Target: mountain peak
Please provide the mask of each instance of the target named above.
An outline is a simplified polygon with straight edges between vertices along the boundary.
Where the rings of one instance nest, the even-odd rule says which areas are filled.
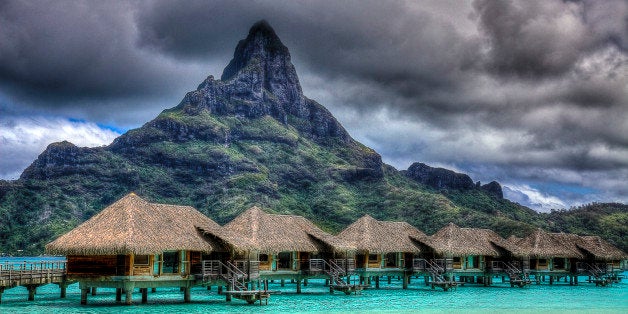
[[[290,55],[287,47],[281,41],[274,30],[266,20],[261,20],[254,24],[250,29],[247,37],[239,42],[234,53],[233,58],[224,70],[220,80],[226,81],[237,75],[240,71],[246,68],[252,61],[256,60],[266,65],[267,61],[278,61],[284,66],[290,68],[294,71],[294,68],[290,61]]]

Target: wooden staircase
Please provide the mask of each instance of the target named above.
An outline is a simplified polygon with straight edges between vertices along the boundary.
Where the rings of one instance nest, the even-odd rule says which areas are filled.
[[[509,281],[512,287],[516,286],[523,287],[531,283],[531,281],[528,274],[523,271],[519,266],[518,262],[501,262],[503,269],[509,277]]]
[[[249,290],[248,285],[250,280],[259,277],[259,268],[254,266],[256,263],[245,261],[233,263],[229,261],[224,262],[217,260],[206,260],[202,262],[202,270],[203,282],[208,284],[213,281],[221,280],[228,284],[228,290],[223,293],[245,301],[250,304],[260,301],[260,304],[265,301],[270,297],[270,292],[266,290]],[[248,268],[248,273],[243,270]]]
[[[449,280],[443,276],[446,271],[446,261],[442,259],[436,260],[425,260],[425,265],[426,269],[429,273],[431,278],[431,282],[430,284],[432,289],[438,286],[439,287],[446,291],[452,288],[456,288],[459,284],[455,281]]]
[[[343,277],[351,274],[351,272],[355,270],[355,264],[353,259],[339,259],[335,260],[331,259],[330,260],[318,259],[310,259],[310,272],[314,273],[318,272],[322,272],[329,276],[330,282],[330,292],[332,293],[337,290],[343,292],[348,295],[363,290],[364,287],[360,285],[351,284],[345,281]]]
[[[578,262],[577,267],[578,271],[583,273],[593,278],[590,280],[598,286],[606,286],[613,283],[615,281],[613,273],[608,271],[608,267],[607,264],[594,263]]]

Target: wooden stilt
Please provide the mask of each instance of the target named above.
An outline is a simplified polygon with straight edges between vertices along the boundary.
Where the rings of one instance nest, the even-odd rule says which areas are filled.
[[[91,291],[91,295],[94,296],[98,295],[97,294],[97,289],[96,287],[92,287]]]
[[[391,284],[391,276],[387,276],[387,280],[389,285]]]
[[[281,287],[284,287],[285,285],[285,280],[283,279],[281,279],[280,284]]]
[[[132,298],[133,288],[128,288],[126,289],[125,290],[125,304],[128,305],[132,305]]]
[[[403,277],[402,289],[407,289],[408,287],[409,280],[409,276],[405,275]]]
[[[86,305],[87,303],[88,294],[90,290],[89,288],[85,288],[81,289],[81,299],[80,304],[82,305]]]
[[[577,285],[578,285],[578,276],[576,275],[574,279],[574,284]]]
[[[378,283],[380,283],[379,276],[375,276],[375,285],[376,289],[379,289],[380,288],[380,284]]]
[[[573,276],[569,276],[569,284],[572,285],[574,284],[573,280]]]
[[[554,281],[554,276],[550,276],[549,279],[549,284],[552,285],[553,285]]]
[[[4,293],[5,287],[0,287],[0,305],[2,302],[2,294]]]
[[[301,292],[301,281],[302,283],[301,279],[298,279],[297,281],[297,285],[296,292],[297,294],[301,294],[302,290]]]
[[[232,298],[231,294],[229,293],[227,293],[226,296],[226,302],[231,302]]]
[[[156,293],[156,288],[151,288],[151,293]]]
[[[218,286],[217,291],[218,294],[222,294],[223,292],[223,286]]]
[[[429,286],[429,278],[431,277],[427,276],[424,276],[424,280],[425,286]]]
[[[60,285],[59,283],[60,291],[60,298],[66,298],[67,286],[67,284],[65,283],[61,283]]]
[[[211,286],[207,286],[207,291],[211,291]]]
[[[29,294],[28,295],[28,301],[34,301],[35,293],[36,295],[36,290],[37,286],[33,285],[28,285],[27,288]]]
[[[120,288],[116,288],[116,294],[115,301],[120,302],[121,302],[122,298],[122,290],[124,289]]]
[[[147,296],[148,288],[141,288],[140,291],[142,296],[141,303],[143,304],[147,303]]]
[[[191,297],[191,289],[188,285],[188,287],[184,287],[184,303],[190,303]]]
[[[303,286],[307,286],[308,284],[308,279],[304,279],[303,282]]]

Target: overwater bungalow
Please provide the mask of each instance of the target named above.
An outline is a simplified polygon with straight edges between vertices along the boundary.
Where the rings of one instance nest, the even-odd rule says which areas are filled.
[[[523,266],[525,270],[529,269],[530,273],[534,274],[537,279],[546,275],[550,275],[550,283],[559,278],[567,275],[573,272],[577,261],[583,259],[584,255],[573,245],[567,244],[578,239],[568,239],[546,232],[539,228],[529,235],[521,239],[512,242],[517,249],[517,255],[522,257]]]
[[[126,304],[132,303],[132,291],[138,287],[142,293],[142,301],[146,303],[146,292],[148,288],[167,287],[182,287],[185,302],[190,302],[190,289],[195,283],[194,273],[202,266],[202,254],[211,252],[218,247],[206,239],[197,229],[197,225],[218,229],[219,225],[192,207],[149,203],[132,192],[107,207],[91,218],[47,245],[47,254],[67,255],[67,275],[69,279],[79,281],[82,292],[81,304],[86,304],[88,291],[93,290],[98,287],[116,288],[116,300],[120,302],[122,290],[126,293]]]
[[[513,268],[518,268],[514,260],[512,245],[493,231],[488,229],[474,228],[461,228],[451,222],[428,238],[412,238],[424,248],[424,255],[426,259],[426,270],[432,275],[432,280],[437,282],[453,281],[454,276],[459,276],[463,279],[473,282],[478,278],[485,284],[490,284],[490,276],[498,274],[509,275],[511,282],[522,280],[520,273]]]
[[[606,285],[612,281],[617,279],[617,275],[625,269],[626,254],[621,250],[615,247],[597,236],[580,236],[575,234],[559,233],[552,233],[552,236],[561,241],[564,246],[578,251],[583,255],[583,259],[570,260],[570,270],[571,274],[576,276],[583,275],[589,276],[598,284]]]
[[[337,236],[339,240],[343,241],[355,247],[356,270],[362,277],[377,276],[389,275],[387,276],[405,276],[412,268],[414,260],[422,250],[409,238],[427,238],[425,234],[406,222],[379,221],[368,215],[365,215],[347,227]],[[404,288],[408,283],[404,282]]]
[[[352,268],[352,264],[346,259],[346,253],[354,249],[325,232],[308,220],[301,216],[272,214],[265,212],[258,207],[252,207],[235,218],[224,226],[222,232],[228,232],[231,237],[236,236],[246,239],[253,248],[249,254],[251,260],[259,262],[259,278],[263,280],[276,279],[282,280],[289,279],[297,280],[297,292],[300,292],[301,280],[318,276],[329,277],[329,267],[340,268],[345,271]],[[237,241],[233,241],[235,249],[242,251],[247,248],[238,247]],[[222,235],[228,239],[229,235]]]

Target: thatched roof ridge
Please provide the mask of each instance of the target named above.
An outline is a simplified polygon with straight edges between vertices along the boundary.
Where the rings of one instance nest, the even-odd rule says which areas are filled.
[[[301,216],[291,215],[269,214],[258,207],[254,206],[241,214],[228,223],[223,227],[224,231],[228,233],[227,237],[241,237],[245,239],[252,248],[262,253],[274,254],[286,251],[318,252],[332,250],[343,250],[347,247],[342,245],[331,236],[323,231],[308,220]],[[237,241],[232,242],[238,246]]]
[[[50,254],[73,255],[96,255],[155,254],[170,250],[185,250],[209,252],[214,249],[195,228],[195,224],[201,224],[215,228],[221,228],[218,224],[192,207],[184,206],[149,203],[132,192],[107,207],[91,218],[47,245],[45,250]]]
[[[451,223],[442,228],[429,238],[429,241],[423,242],[440,254],[457,256],[468,255],[500,256],[501,253],[496,246],[500,247],[509,251],[514,250],[513,246],[493,231],[489,229],[475,228],[463,228]]]
[[[417,238],[423,238],[427,237],[424,233],[420,231],[406,222],[378,221],[369,215],[365,215],[346,228],[337,236],[341,240],[355,247],[357,251],[361,252],[380,253],[397,252],[420,253],[420,248],[414,244],[410,237]]]
[[[576,258],[583,258],[583,254],[571,244],[575,240],[567,240],[567,236],[563,237],[543,231],[543,230],[539,228],[531,234],[517,241],[516,245],[518,249],[517,255],[523,256],[540,257],[553,257]]]

